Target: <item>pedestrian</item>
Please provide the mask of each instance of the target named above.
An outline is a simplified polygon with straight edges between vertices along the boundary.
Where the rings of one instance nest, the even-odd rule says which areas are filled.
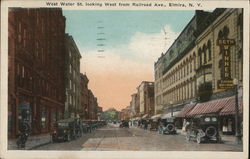
[[[148,124],[147,120],[145,120],[144,125],[144,130],[147,130],[148,126]]]

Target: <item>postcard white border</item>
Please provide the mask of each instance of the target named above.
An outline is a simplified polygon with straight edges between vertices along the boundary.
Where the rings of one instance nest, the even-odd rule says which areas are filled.
[[[118,10],[190,10],[199,9],[210,10],[216,8],[244,8],[244,56],[243,61],[244,69],[243,83],[244,87],[243,100],[244,112],[243,121],[244,123],[243,152],[228,152],[206,151],[137,151],[139,152],[131,151],[60,151],[23,151],[7,150],[7,118],[8,104],[7,100],[8,96],[7,92],[8,90],[7,86],[8,76],[7,77],[8,69],[8,49],[7,45],[8,37],[8,7],[30,7],[34,8],[39,7],[48,7],[45,2],[63,2],[61,1],[50,1],[52,0],[45,1],[39,0],[41,1],[11,1],[3,0],[1,3],[1,59],[0,57],[1,72],[0,85],[1,89],[0,100],[1,104],[0,111],[0,150],[0,158],[39,158],[58,158],[63,159],[70,158],[68,159],[89,158],[101,158],[106,159],[114,158],[118,159],[125,158],[144,158],[142,159],[151,158],[169,158],[174,159],[185,158],[189,159],[194,158],[202,158],[204,159],[209,158],[219,159],[224,158],[228,159],[233,158],[248,158],[248,153],[249,129],[248,125],[249,121],[249,49],[249,1],[167,1],[159,0],[151,1],[139,0],[135,1],[129,0],[110,0],[104,2],[125,2],[130,3],[134,2],[149,3],[159,2],[191,3],[201,3],[203,7],[197,7],[193,8],[173,7],[170,8],[166,7],[105,7],[91,7],[67,6],[69,7],[55,6],[68,10]],[[91,0],[87,2],[98,2],[103,3],[103,0]],[[86,0],[80,0],[72,2],[86,2]],[[65,1],[69,3],[73,1]]]

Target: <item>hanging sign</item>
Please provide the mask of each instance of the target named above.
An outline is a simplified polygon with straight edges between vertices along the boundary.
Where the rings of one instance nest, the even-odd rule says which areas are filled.
[[[235,40],[233,39],[218,39],[217,44],[222,48],[220,49],[222,56],[222,61],[221,76],[221,80],[218,81],[218,88],[221,89],[229,89],[233,88],[233,81],[231,77],[231,62],[230,51],[230,47],[235,45]]]

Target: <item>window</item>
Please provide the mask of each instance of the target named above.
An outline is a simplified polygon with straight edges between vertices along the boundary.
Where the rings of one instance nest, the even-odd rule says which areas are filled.
[[[198,61],[199,67],[202,65],[202,60],[201,49],[199,47],[198,53],[198,57],[199,63]]]
[[[71,59],[71,51],[69,49],[69,56]]]
[[[69,89],[72,89],[72,82],[73,81],[69,80]]]
[[[20,75],[20,66],[21,65],[17,64],[17,75]]]
[[[38,53],[39,45],[38,41],[36,41],[36,57],[38,57]]]
[[[211,121],[210,120],[209,116],[208,118],[207,116],[204,120],[207,122]]]
[[[203,62],[206,63],[207,61],[207,54],[206,56],[207,52],[206,45],[204,43],[203,47],[202,52],[203,50],[204,60]]]
[[[72,67],[70,63],[69,68],[69,73],[73,72],[72,71]]]
[[[21,34],[18,34],[18,42],[21,43],[22,37],[21,39]]]
[[[212,117],[212,121],[216,122],[217,120],[217,118],[216,117]]]
[[[69,99],[69,103],[72,104],[72,96],[70,94]]]
[[[22,67],[22,78],[26,77],[25,76],[25,69],[23,65]]]
[[[20,23],[19,21],[18,28],[19,33],[21,33],[22,27],[21,21]]]
[[[210,61],[212,57],[211,56],[211,41],[209,39],[207,46],[208,44],[207,48],[208,46],[208,60]]]
[[[46,110],[43,106],[41,113],[41,124],[42,128],[46,128]]]

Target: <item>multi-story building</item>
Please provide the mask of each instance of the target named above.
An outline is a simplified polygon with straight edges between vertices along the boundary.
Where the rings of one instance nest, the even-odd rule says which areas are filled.
[[[100,120],[101,120],[101,115],[103,112],[103,108],[99,106],[97,108],[97,119]]]
[[[142,114],[152,115],[155,114],[151,111],[154,110],[154,82],[143,81],[138,87],[137,89],[140,97],[139,98],[139,113]]]
[[[65,34],[65,62],[66,60],[65,68],[66,72],[65,77],[66,93],[65,91],[66,96],[65,109],[65,117],[74,117],[78,116],[81,111],[80,92],[80,63],[81,55],[74,40],[72,36]]]
[[[80,73],[80,96],[81,108],[80,115],[81,119],[88,119],[88,114],[87,110],[88,110],[89,99],[88,88],[88,84],[89,80],[85,74]]]
[[[129,120],[130,118],[130,106],[127,106],[127,107],[121,110],[120,115],[120,120]]]
[[[171,108],[171,111],[179,111],[186,103],[195,102],[201,102],[200,91],[203,85],[207,85],[207,88],[211,88],[212,95],[209,100],[226,97],[234,95],[234,90],[233,79],[237,79],[239,82],[239,88],[242,88],[243,70],[243,53],[242,49],[243,37],[243,9],[216,9],[212,12],[196,11],[194,16],[183,30],[175,41],[164,55],[163,53],[155,64],[155,113],[159,112],[163,109]]]
[[[136,103],[137,93],[135,93],[131,95],[131,99],[132,98],[130,102],[130,116],[132,117],[136,116]]]
[[[87,110],[88,114],[88,119],[97,119],[97,108],[98,106],[97,99],[94,95],[91,90],[88,90],[89,98],[88,112]]]
[[[8,27],[9,31],[8,44],[8,56],[9,61],[8,70],[8,137],[14,137],[17,135],[21,122],[27,120],[31,127],[31,134],[37,134],[49,132],[53,122],[61,118],[64,108],[65,99],[64,70],[65,61],[64,52],[65,17],[62,14],[62,10],[55,8],[32,8],[28,9],[22,8],[10,8],[8,18]]]

